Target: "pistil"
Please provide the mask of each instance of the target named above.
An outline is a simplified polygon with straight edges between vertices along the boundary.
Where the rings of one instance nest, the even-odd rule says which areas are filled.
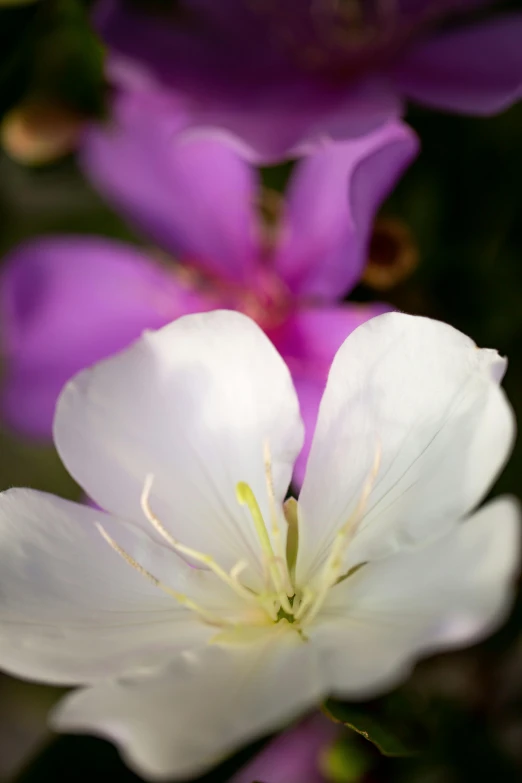
[[[169,532],[151,509],[150,496],[154,478],[150,473],[146,478],[141,496],[141,507],[146,518],[153,528],[175,552],[203,565],[244,600],[262,610],[259,623],[250,618],[243,621],[219,617],[188,597],[164,584],[140,564],[113,539],[101,524],[95,523],[98,531],[115,552],[143,576],[182,605],[196,613],[203,622],[222,628],[243,628],[261,626],[267,622],[292,624],[302,636],[302,626],[310,624],[321,609],[331,588],[357,570],[359,565],[343,575],[344,555],[362,520],[380,466],[381,450],[377,447],[372,468],[366,480],[356,506],[349,518],[338,531],[320,574],[318,582],[313,588],[306,585],[297,592],[293,584],[298,538],[296,501],[285,505],[285,517],[288,523],[287,551],[283,551],[283,544],[279,525],[280,519],[274,489],[269,444],[265,442],[264,453],[265,475],[271,522],[271,537],[253,490],[245,481],[237,482],[236,491],[237,501],[248,509],[260,544],[265,572],[266,590],[258,593],[243,585],[239,577],[248,565],[247,561],[238,561],[228,573],[209,555],[182,544]]]
[[[252,489],[244,482],[239,482],[236,488],[236,495],[239,503],[248,508],[258,536],[262,552],[267,575],[275,591],[275,594],[281,606],[288,614],[292,614],[292,608],[286,590],[285,579],[282,573],[282,565],[281,558],[275,555],[269,535],[260,509]]]

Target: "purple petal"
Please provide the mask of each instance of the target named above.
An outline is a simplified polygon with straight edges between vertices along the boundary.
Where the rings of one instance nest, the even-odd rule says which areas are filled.
[[[387,80],[374,77],[363,79],[353,84],[332,86],[323,82],[317,83],[306,76],[290,81],[272,80],[238,99],[234,96],[224,94],[219,101],[217,94],[199,102],[193,102],[187,121],[190,127],[210,133],[221,131],[221,136],[251,162],[258,164],[276,163],[286,158],[311,154],[327,141],[359,137],[400,116],[402,112],[402,101],[391,89]]]
[[[425,42],[443,24],[467,22],[468,14],[483,6],[493,5],[496,0],[400,0],[385,4],[393,18],[391,28],[360,47],[341,42],[337,4],[292,1],[247,3],[243,0],[180,0],[169,13],[145,13],[120,0],[100,0],[97,6],[97,26],[113,51],[135,59],[166,87],[179,92],[190,104],[189,126],[217,129],[236,139],[251,160],[269,162],[297,154],[306,154],[319,138],[351,139],[401,115],[403,93],[430,105],[481,113],[491,112],[510,104],[519,94],[519,33],[516,17],[443,34]],[[378,3],[363,3],[368,18],[379,17]],[[505,39],[506,50],[494,28],[513,25]],[[482,58],[481,29],[489,28],[483,40],[487,56]]]
[[[132,247],[102,239],[70,236],[33,241],[14,250],[5,261],[0,277],[0,313],[4,353],[6,364],[1,401],[2,414],[10,425],[32,436],[50,437],[56,399],[66,381],[79,370],[124,347],[139,336],[144,328],[156,328],[184,313],[203,308],[197,298],[179,286],[172,275]]]
[[[412,130],[403,123],[393,121],[370,134],[355,140],[330,144],[305,159],[298,165],[289,187],[287,220],[283,239],[275,260],[276,269],[296,295],[339,299],[358,281],[365,263],[369,237],[375,213],[406,167],[417,154],[418,142]]]
[[[113,51],[140,61],[164,84],[202,98],[206,90],[212,98],[211,86],[219,92],[226,91],[238,94],[247,91],[248,85],[257,87],[269,68],[270,76],[275,76],[277,67],[281,66],[279,47],[266,44],[271,33],[270,16],[254,12],[243,0],[227,0],[221,3],[181,0],[177,8],[152,11],[138,8],[125,0],[98,0],[95,6],[94,24]]]
[[[401,60],[395,71],[397,87],[410,98],[435,108],[474,114],[489,115],[503,110],[522,96],[522,14],[510,14],[482,23],[442,34],[412,48]]]
[[[369,319],[392,309],[389,305],[378,303],[363,305],[350,303],[342,306],[325,308],[308,308],[297,311],[289,321],[276,332],[269,335],[291,370],[293,380],[299,397],[301,412],[305,426],[305,443],[294,468],[294,480],[298,485],[302,483],[319,407],[330,367],[337,350],[352,331]]]
[[[298,44],[298,52],[305,49],[315,20],[299,1],[290,7],[264,13],[262,8],[254,9],[242,0],[234,0],[221,3],[186,0],[180,4],[178,16],[146,14],[119,0],[102,0],[97,4],[96,25],[114,53],[135,59],[164,86],[181,94],[190,105],[188,123],[196,129],[218,129],[228,138],[232,138],[251,161],[272,162],[292,155],[303,154],[321,139],[358,137],[401,113],[401,101],[391,88],[388,79],[371,76],[364,70],[361,78],[346,80],[325,78],[306,67],[282,39],[289,34]]]
[[[231,147],[214,138],[183,139],[177,133],[185,121],[185,116],[174,99],[163,94],[140,90],[120,94],[114,104],[115,124],[109,127],[93,126],[85,135],[81,157],[85,171],[110,201],[165,250],[205,271],[238,281],[245,281],[255,267],[258,244],[256,215],[254,208],[258,184],[256,173]]]
[[[277,737],[231,779],[230,783],[252,783],[252,781],[263,781],[263,783],[323,783],[324,779],[319,768],[321,754],[329,748],[340,734],[340,727],[321,714],[316,714],[284,732]]]

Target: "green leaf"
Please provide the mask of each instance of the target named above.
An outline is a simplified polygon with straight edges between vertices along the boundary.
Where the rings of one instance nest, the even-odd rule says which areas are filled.
[[[403,757],[415,755],[416,751],[409,747],[399,738],[397,734],[375,716],[371,715],[363,710],[344,703],[328,700],[323,707],[323,712],[332,720],[356,732],[375,745],[382,755],[393,757]]]

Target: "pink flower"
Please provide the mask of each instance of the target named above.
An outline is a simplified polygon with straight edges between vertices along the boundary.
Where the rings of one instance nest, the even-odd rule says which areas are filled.
[[[147,71],[159,83],[182,94],[190,108],[190,124],[195,127],[216,127],[235,136],[255,159],[271,160],[310,151],[310,145],[326,137],[338,140],[361,135],[402,114],[408,100],[439,109],[486,116],[503,110],[522,96],[522,13],[496,14],[490,18],[474,17],[483,6],[493,5],[495,0],[218,0],[178,0],[162,14],[125,0],[98,0],[95,23],[116,58],[123,56]]]
[[[172,131],[184,118],[165,109],[159,97],[143,91],[119,95],[115,109],[117,124],[110,128],[93,128],[85,135],[83,165],[104,194],[163,251],[141,249],[99,237],[59,236],[31,241],[14,250],[4,264],[0,281],[0,306],[7,370],[1,402],[4,416],[10,424],[32,436],[50,437],[55,401],[64,383],[80,369],[126,346],[148,328],[158,328],[183,314],[220,308],[237,309],[256,319],[290,365],[309,433],[307,443],[297,467],[297,478],[301,478],[320,399],[333,356],[348,334],[363,321],[389,308],[381,304],[361,305],[340,303],[359,279],[365,263],[368,239],[375,212],[417,150],[417,138],[406,125],[393,121],[361,139],[328,145],[297,164],[273,226],[263,225],[258,204],[264,198],[257,171],[228,146],[215,138],[176,139]]]
[[[323,757],[341,734],[341,728],[319,712],[307,718],[284,732],[274,739],[253,759],[240,770],[232,779],[230,783],[251,783],[256,780],[265,783],[325,783],[322,767]]]

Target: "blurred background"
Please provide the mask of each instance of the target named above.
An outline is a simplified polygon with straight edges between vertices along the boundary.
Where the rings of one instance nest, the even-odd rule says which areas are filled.
[[[494,347],[510,358],[505,386],[520,420],[522,416],[522,108],[522,104],[493,119],[461,118],[411,108],[407,118],[422,139],[422,153],[383,208],[376,223],[364,282],[349,296],[357,302],[383,298],[404,311],[443,319],[473,337],[479,345]],[[4,0],[0,9],[0,259],[21,240],[49,233],[89,233],[140,242],[139,236],[110,209],[86,181],[75,164],[74,148],[83,123],[105,114],[107,93],[103,72],[104,49],[89,25],[89,3],[78,0],[42,0],[24,3]],[[506,626],[484,644],[455,654],[435,657],[420,664],[409,681],[395,693],[370,705],[376,717],[415,753],[408,757],[386,757],[363,738],[352,733],[327,772],[332,783],[348,783],[356,780],[431,783],[459,781],[522,781],[522,603],[519,599]],[[89,780],[101,775],[113,781],[139,780],[120,763],[115,749],[98,739],[50,736],[45,727],[46,712],[60,694],[58,690],[16,681],[4,676],[0,680],[0,781]],[[3,428],[0,432],[0,489],[20,485],[47,490],[72,499],[80,495],[49,444],[28,441]],[[508,466],[493,491],[522,495],[522,445],[520,441]],[[207,775],[204,780],[227,780],[257,748],[258,744]],[[264,170],[264,182],[274,189],[283,187],[289,165]]]

